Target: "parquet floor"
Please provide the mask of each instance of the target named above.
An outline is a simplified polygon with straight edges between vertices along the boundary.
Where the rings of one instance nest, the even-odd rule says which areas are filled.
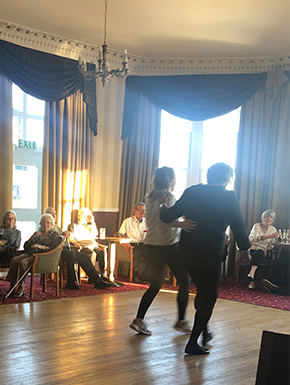
[[[109,385],[163,385],[167,384],[218,385],[254,385],[255,381],[262,331],[267,330],[290,334],[290,312],[219,299],[209,326],[215,336],[210,347],[211,353],[207,356],[184,356],[184,347],[188,338],[174,330],[172,326],[176,319],[176,293],[160,292],[149,311],[146,319],[153,333],[150,337],[137,335],[127,326],[135,316],[142,291],[136,291],[79,298],[45,301],[31,304],[5,305],[0,306],[0,383],[4,385],[12,384],[39,385],[65,384],[74,385],[86,384]],[[193,319],[193,295],[186,314],[189,320]]]

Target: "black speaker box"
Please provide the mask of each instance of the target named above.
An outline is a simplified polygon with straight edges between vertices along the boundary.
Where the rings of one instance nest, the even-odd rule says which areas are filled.
[[[263,331],[258,365],[255,385],[289,385],[290,357],[289,355],[290,345],[290,335],[283,334],[266,331]]]

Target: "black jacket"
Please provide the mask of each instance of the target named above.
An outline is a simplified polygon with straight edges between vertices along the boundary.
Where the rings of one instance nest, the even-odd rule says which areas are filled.
[[[209,266],[221,261],[221,258],[225,243],[225,231],[228,226],[232,228],[236,242],[241,250],[247,250],[251,245],[248,238],[244,222],[236,196],[234,192],[226,190],[223,186],[207,185],[200,184],[186,189],[184,193],[174,206],[169,208],[163,207],[160,213],[160,219],[167,223],[177,219],[182,216],[197,222],[197,227],[189,233],[184,231],[181,232],[180,247],[181,255],[186,259],[193,259],[198,263]]]

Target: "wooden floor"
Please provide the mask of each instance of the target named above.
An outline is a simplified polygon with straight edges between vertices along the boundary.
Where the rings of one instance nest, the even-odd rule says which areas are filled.
[[[255,381],[262,331],[267,330],[289,334],[290,312],[219,299],[209,326],[215,336],[210,347],[211,353],[207,356],[184,356],[184,347],[188,338],[174,330],[172,326],[176,319],[176,294],[165,292],[159,293],[148,313],[147,321],[154,335],[148,336],[136,335],[134,331],[128,327],[135,315],[142,291],[137,291],[78,298],[46,301],[31,304],[9,305],[0,305],[0,384],[23,384],[27,385],[42,384],[64,384],[137,385],[150,384],[237,385],[254,385]],[[193,302],[194,298],[192,294],[187,312],[187,319],[193,320]]]

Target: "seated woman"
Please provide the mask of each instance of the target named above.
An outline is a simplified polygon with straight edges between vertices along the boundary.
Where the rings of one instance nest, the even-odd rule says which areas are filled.
[[[4,216],[3,220],[3,224],[1,228],[2,232],[2,237],[6,242],[4,245],[0,246],[0,254],[1,266],[9,266],[10,261],[16,254],[16,252],[20,245],[21,241],[21,233],[16,227],[16,215],[14,211],[7,211]]]
[[[261,218],[261,223],[255,223],[249,235],[249,239],[252,245],[250,249],[250,255],[251,257],[249,263],[251,265],[251,269],[248,275],[250,282],[248,286],[251,289],[255,289],[255,275],[256,271],[260,264],[263,259],[270,258],[269,252],[273,249],[275,240],[280,236],[276,229],[272,224],[275,220],[276,216],[275,212],[269,209],[262,213]]]
[[[96,237],[98,236],[98,231],[92,212],[88,208],[84,207],[78,210],[78,223],[72,224],[70,227],[70,243],[75,246],[78,250],[82,252],[90,255],[93,265],[95,265],[96,260],[98,261],[101,275],[104,279],[104,271],[105,265],[104,252],[96,241]]]
[[[58,246],[62,239],[60,235],[56,232],[51,230],[55,223],[53,217],[49,214],[43,214],[40,218],[41,231],[36,231],[24,245],[25,253],[11,259],[9,271],[6,280],[10,282],[12,288],[28,268],[28,267],[32,265],[34,261],[33,253],[39,253],[48,251],[53,249]],[[24,293],[25,278],[23,278],[18,285],[11,294],[16,298],[22,297]]]

